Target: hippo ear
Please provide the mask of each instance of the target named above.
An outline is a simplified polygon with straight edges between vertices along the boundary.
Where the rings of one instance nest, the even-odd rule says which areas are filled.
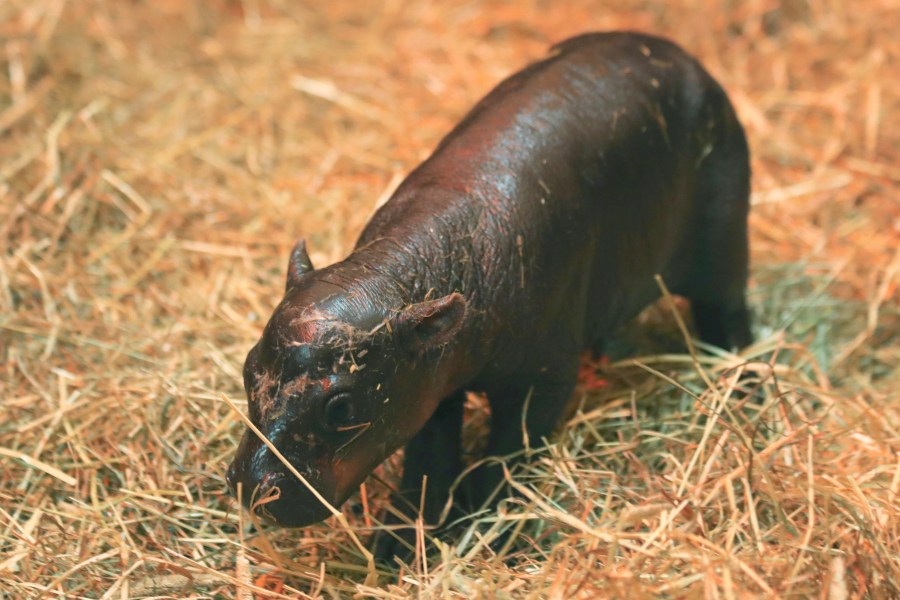
[[[461,328],[465,315],[467,303],[463,295],[459,293],[453,293],[443,297],[414,304],[404,309],[391,323],[392,328],[399,337],[403,346],[414,353],[438,347],[451,341]]]
[[[303,275],[314,270],[314,268],[307,252],[305,240],[301,238],[296,243],[291,253],[287,273],[286,290],[289,290],[297,285],[300,281]]]

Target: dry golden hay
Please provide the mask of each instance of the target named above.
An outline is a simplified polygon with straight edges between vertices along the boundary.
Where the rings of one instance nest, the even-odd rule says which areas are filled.
[[[894,0],[714,0],[403,3],[244,1],[6,0],[0,7],[0,463],[0,597],[366,597],[379,598],[814,597],[834,599],[900,597],[900,305],[900,14]],[[502,77],[543,53],[549,44],[583,30],[634,28],[670,36],[697,55],[727,87],[752,138],[754,179],[752,303],[759,342],[742,355],[689,354],[666,302],[643,316],[610,365],[587,365],[568,420],[553,444],[511,477],[520,494],[495,513],[475,515],[451,545],[421,531],[420,547],[440,552],[443,560],[416,560],[396,571],[372,571],[350,537],[365,540],[377,523],[397,466],[388,463],[344,509],[352,533],[330,522],[296,531],[254,528],[224,492],[223,472],[244,426],[222,396],[246,408],[239,377],[242,360],[279,296],[286,256],[296,236],[307,236],[317,265],[341,259],[374,208],[468,108]],[[510,544],[500,553],[491,541],[510,530]],[[484,413],[474,409],[470,430],[483,424]],[[754,405],[739,389],[757,386]]]

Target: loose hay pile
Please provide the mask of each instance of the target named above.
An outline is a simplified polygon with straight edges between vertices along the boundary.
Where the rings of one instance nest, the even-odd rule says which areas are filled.
[[[900,598],[900,302],[900,41],[900,15],[891,0],[851,3],[787,0],[638,2],[400,3],[370,9],[357,2],[213,1],[12,0],[0,6],[0,342],[4,366],[0,392],[0,597],[347,597],[808,597]],[[245,407],[239,376],[242,360],[279,295],[287,250],[300,233],[309,238],[317,264],[342,258],[373,209],[476,99],[506,74],[544,53],[548,44],[585,29],[635,28],[669,35],[700,57],[729,90],[750,135],[754,158],[753,256],[757,344],[742,355],[687,354],[668,303],[647,313],[610,365],[588,365],[565,428],[514,480],[524,499],[475,518],[454,546],[440,545],[444,561],[415,561],[398,572],[372,572],[348,533],[332,522],[298,531],[254,530],[224,493],[223,472],[243,426],[222,395]],[[344,510],[355,533],[364,541],[376,522],[396,469],[388,464]],[[505,555],[495,554],[488,542],[509,527],[517,532]],[[762,404],[749,403],[739,389],[755,387]]]

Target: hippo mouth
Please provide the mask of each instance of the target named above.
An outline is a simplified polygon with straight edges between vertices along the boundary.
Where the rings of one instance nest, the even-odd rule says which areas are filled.
[[[329,508],[316,498],[308,488],[291,473],[268,472],[253,488],[242,486],[241,501],[244,507],[265,521],[282,527],[295,528],[308,526],[323,520],[331,515]],[[232,471],[229,469],[228,485],[233,495],[237,496],[237,483],[231,476]]]
[[[246,431],[237,453],[226,474],[226,482],[232,495],[238,497],[245,508],[266,521],[285,527],[304,527],[323,520],[331,515],[331,511],[308,487],[289,471],[286,467],[252,432]],[[334,506],[338,503],[342,503],[345,498],[337,498],[334,474],[328,460],[314,460],[307,469],[297,469],[302,473],[306,471],[305,476],[309,484],[328,502]]]

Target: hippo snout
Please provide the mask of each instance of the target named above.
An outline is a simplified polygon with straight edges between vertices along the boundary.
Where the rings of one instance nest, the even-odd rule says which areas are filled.
[[[226,473],[226,482],[232,495],[238,498],[238,484],[241,484],[240,500],[246,509],[251,510],[264,519],[284,527],[303,527],[330,517],[330,511],[251,431],[246,430],[235,457]],[[334,475],[324,460],[314,460],[305,465],[292,461],[295,467],[326,500],[333,504],[335,497]]]

